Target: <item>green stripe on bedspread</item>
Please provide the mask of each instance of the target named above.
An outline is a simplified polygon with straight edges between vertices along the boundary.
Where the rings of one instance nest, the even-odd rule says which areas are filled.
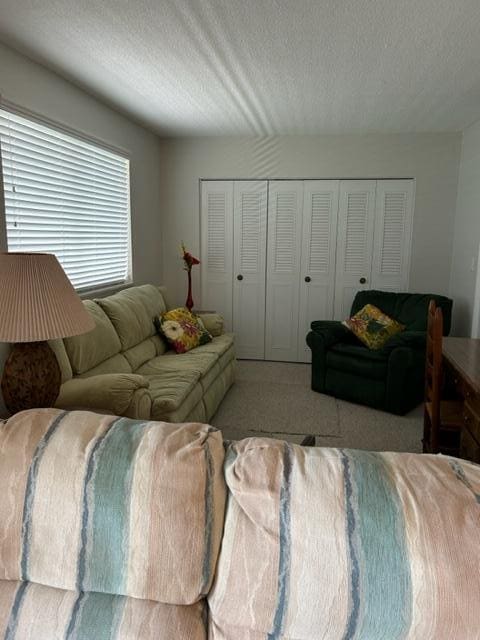
[[[349,614],[344,640],[399,640],[405,637],[410,625],[412,605],[412,594],[410,570],[405,540],[405,524],[399,498],[389,473],[388,466],[381,454],[358,451],[342,451],[346,501],[348,546],[350,555],[351,581]]]
[[[82,528],[82,539],[87,543],[82,546],[80,559],[85,552],[89,559],[86,563],[87,569],[83,575],[79,566],[81,582],[79,589],[93,591],[119,593],[125,592],[128,565],[129,537],[129,517],[130,497],[134,459],[144,428],[148,423],[123,418],[116,421],[103,440],[100,447],[92,456],[93,470],[91,478],[87,481],[85,490],[90,507],[86,512],[90,515]]]
[[[82,599],[77,622],[74,633],[71,637],[77,640],[111,640],[117,637],[119,623],[120,623],[126,598],[121,596],[113,596],[108,594],[86,593],[80,596]]]

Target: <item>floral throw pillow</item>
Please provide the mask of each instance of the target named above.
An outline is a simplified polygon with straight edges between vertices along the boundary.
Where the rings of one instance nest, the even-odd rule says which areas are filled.
[[[156,326],[166,339],[172,348],[177,353],[184,353],[200,345],[205,344],[211,341],[212,337],[199,318],[185,308],[178,308],[163,313],[156,321]]]
[[[389,339],[392,336],[404,330],[405,326],[385,314],[379,309],[373,305],[367,304],[351,318],[342,322],[343,325],[349,329],[369,348],[374,350],[381,349]]]

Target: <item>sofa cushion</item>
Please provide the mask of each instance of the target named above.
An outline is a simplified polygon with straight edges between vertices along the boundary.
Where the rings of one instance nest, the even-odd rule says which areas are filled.
[[[220,359],[231,349],[233,349],[234,343],[234,334],[228,333],[213,338],[212,341],[207,344],[200,346],[190,352],[191,355],[200,355],[205,353],[214,354]],[[170,355],[173,352],[167,352],[166,355]]]
[[[219,362],[220,368],[223,370],[231,361],[235,361],[235,348],[233,342],[232,344],[221,356],[220,354]]]
[[[221,433],[207,425],[195,424],[177,425],[129,419],[78,411],[70,412],[45,409],[21,412],[9,419],[0,429],[0,505],[2,532],[0,538],[0,579],[28,581],[68,590],[107,593],[173,604],[191,604],[199,600],[210,588],[221,538],[225,492],[221,467],[224,455]]]
[[[197,348],[193,353],[210,353],[218,355],[218,364],[221,372],[233,360],[235,360],[235,342],[233,333],[225,333],[213,339],[210,343]],[[168,352],[164,355],[171,355]]]
[[[185,413],[185,408],[182,406],[175,411],[169,414],[168,421],[173,423],[194,422],[201,422],[203,423],[208,422],[208,416],[207,416],[203,400],[202,398],[192,409]]]
[[[258,638],[294,639],[381,638],[475,638],[480,624],[480,580],[480,551],[478,546],[480,467],[464,461],[440,456],[343,450],[315,447],[305,448],[279,441],[252,438],[236,443],[227,453],[225,472],[229,496],[222,547],[214,586],[209,596],[213,639],[240,640]]]
[[[156,287],[160,293],[165,303],[166,309],[168,310],[174,308],[174,306],[171,301],[168,293],[167,288],[165,285],[161,285]]]
[[[124,373],[132,373],[132,369],[124,355],[119,353],[102,362],[96,366],[81,374],[77,377],[84,378],[103,374]]]
[[[198,402],[191,408],[193,404],[190,397],[174,411],[167,414],[163,414],[155,415],[156,419],[164,419],[173,423],[197,421],[204,422],[211,419],[234,380],[235,368],[235,364],[234,360],[230,360],[224,368],[220,369],[218,362],[200,382],[196,386],[193,392],[193,397],[198,398]]]
[[[215,377],[235,358],[233,334],[225,334],[214,338],[210,343],[198,347],[185,354],[177,354],[172,351],[167,351],[165,355],[148,362],[137,370],[136,373],[149,376],[166,371],[193,371],[199,374],[201,383],[204,390],[208,389]]]
[[[152,399],[152,418],[158,420],[167,419],[170,413],[180,408],[185,409],[185,416],[189,412],[202,397],[202,388],[199,382],[200,375],[196,372],[188,370],[182,371],[171,371],[165,370],[160,374],[143,376],[148,380],[150,387],[150,392]]]
[[[156,348],[151,338],[147,338],[138,344],[123,352],[124,357],[126,358],[133,370],[137,369],[143,364],[156,357]]]
[[[208,376],[201,381],[202,387],[204,391],[203,399],[203,403],[205,407],[206,415],[208,421],[212,418],[233,382],[235,373],[235,364],[233,360],[225,366],[215,378],[209,381]]]
[[[73,371],[66,351],[64,342],[62,338],[48,341],[48,343],[55,355],[60,368],[61,374],[61,381],[63,383],[73,378]]]
[[[0,637],[39,640],[58,640],[68,638],[95,640],[107,639],[114,640],[138,639],[145,640],[168,640],[177,639],[206,640],[206,633],[203,618],[203,604],[199,603],[189,606],[170,605],[157,602],[101,593],[78,593],[32,583],[0,581]],[[14,635],[7,635],[6,631],[9,626],[14,631]]]
[[[192,351],[184,354],[176,354],[172,352],[168,352],[164,355],[156,357],[142,365],[136,372],[141,375],[152,375],[161,374],[166,371],[193,372],[197,374],[197,378],[204,376],[215,364],[218,359],[218,355],[211,353],[204,353],[196,354]]]
[[[85,300],[83,303],[89,313],[93,316],[95,323],[95,328],[90,332],[80,335],[67,338],[64,339],[64,345],[72,367],[73,373],[77,375],[85,372],[120,352],[121,346],[119,338],[112,323],[99,305],[90,300]]]
[[[112,296],[96,300],[111,320],[119,336],[123,352],[138,344],[147,338],[155,335],[156,331],[153,322],[153,318],[164,312],[166,308],[164,300],[158,288],[152,285],[143,285],[123,290]]]
[[[356,345],[341,343],[337,343],[328,351],[326,360],[328,369],[329,368],[364,377],[368,379],[385,380],[387,372],[388,362],[388,353],[381,351],[372,350],[362,345]]]

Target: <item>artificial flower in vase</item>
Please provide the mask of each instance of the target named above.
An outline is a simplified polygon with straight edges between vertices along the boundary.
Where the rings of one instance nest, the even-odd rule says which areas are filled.
[[[182,258],[184,262],[184,268],[187,272],[188,280],[188,292],[187,299],[185,305],[188,310],[191,311],[194,305],[192,294],[192,290],[191,271],[193,266],[200,264],[200,261],[196,258],[189,252],[187,250],[184,244],[182,242]]]

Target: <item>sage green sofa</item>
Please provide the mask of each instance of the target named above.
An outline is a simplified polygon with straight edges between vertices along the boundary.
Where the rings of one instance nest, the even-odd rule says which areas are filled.
[[[150,419],[169,422],[205,422],[210,420],[234,380],[235,358],[233,334],[223,333],[223,319],[217,314],[205,314],[201,316],[207,328],[214,337],[212,341],[184,354],[177,354],[171,351],[164,339],[157,334],[153,322],[154,317],[171,308],[167,302],[165,288],[152,285],[143,285],[126,289],[106,298],[84,301],[85,306],[95,321],[95,329],[86,334],[51,342],[62,370],[62,385],[56,404],[58,408],[82,408],[111,413],[137,419]]]

